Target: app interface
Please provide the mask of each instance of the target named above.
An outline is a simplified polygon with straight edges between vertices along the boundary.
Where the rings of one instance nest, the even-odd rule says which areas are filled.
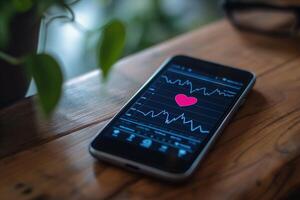
[[[194,71],[190,68],[174,64],[170,64],[152,83],[128,109],[120,115],[118,119],[114,121],[105,133],[105,136],[147,149],[170,155],[182,159],[189,159],[197,149],[207,138],[223,117],[224,113],[234,102],[236,95],[239,95],[240,91],[243,87],[242,83],[223,77],[212,76],[198,71]]]

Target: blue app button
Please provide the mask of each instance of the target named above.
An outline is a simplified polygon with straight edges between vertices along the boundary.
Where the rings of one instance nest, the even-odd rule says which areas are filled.
[[[168,148],[169,147],[165,145],[161,145],[159,149],[157,149],[161,152],[166,152]]]
[[[118,137],[118,136],[120,132],[120,130],[115,129],[112,134],[112,136],[117,137]]]
[[[150,139],[146,139],[142,140],[143,141],[139,144],[143,147],[148,148],[152,145],[152,140]]]
[[[178,152],[178,157],[184,157],[182,156],[186,155],[186,150],[182,149],[179,149]]]
[[[126,138],[127,141],[132,142],[133,140],[136,136],[134,134],[130,134],[128,138],[127,136],[127,140]]]

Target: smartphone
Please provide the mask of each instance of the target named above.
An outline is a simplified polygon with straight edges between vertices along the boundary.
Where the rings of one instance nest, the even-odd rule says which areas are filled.
[[[184,180],[192,174],[230,119],[244,101],[255,82],[255,75],[251,72],[181,55],[168,59],[129,101],[100,132],[92,141],[89,148],[90,153],[97,158],[126,168],[130,170],[147,174],[170,181],[179,181]]]

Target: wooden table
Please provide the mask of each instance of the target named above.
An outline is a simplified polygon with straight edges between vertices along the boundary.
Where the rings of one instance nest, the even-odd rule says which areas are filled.
[[[295,39],[287,39],[273,38],[238,32],[227,21],[223,20],[203,28],[171,40],[121,60],[117,65],[106,87],[102,84],[96,71],[70,81],[66,84],[63,98],[57,112],[51,121],[42,120],[32,99],[27,99],[0,111],[0,199],[167,199],[279,199],[299,195],[300,185],[300,42]],[[120,108],[128,99],[147,79],[164,59],[175,54],[183,54],[235,66],[253,71],[259,76],[257,82],[245,105],[235,117],[201,165],[192,179],[186,183],[178,185],[172,185],[118,168],[95,160],[88,154],[88,145],[97,132]]]

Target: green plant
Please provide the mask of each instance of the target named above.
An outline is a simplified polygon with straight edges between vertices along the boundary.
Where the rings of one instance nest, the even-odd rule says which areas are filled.
[[[36,52],[32,52],[26,55],[16,57],[6,52],[7,42],[10,38],[11,32],[10,28],[12,20],[17,16],[21,15],[27,12],[34,12],[35,19],[38,23],[43,17],[43,13],[52,6],[57,6],[68,11],[73,15],[75,15],[66,0],[13,0],[9,1],[0,1],[0,58],[11,65],[19,67],[24,67],[28,76],[33,78],[37,88],[37,94],[39,101],[39,105],[46,116],[50,116],[54,110],[58,103],[62,93],[63,77],[61,67],[55,58],[50,55],[44,53],[38,54]],[[122,54],[125,44],[125,25],[120,21],[115,19],[110,21],[97,30],[101,32],[97,45],[98,65],[102,71],[103,78],[106,79],[109,72],[114,63],[119,59]],[[73,21],[74,17],[70,20]]]

